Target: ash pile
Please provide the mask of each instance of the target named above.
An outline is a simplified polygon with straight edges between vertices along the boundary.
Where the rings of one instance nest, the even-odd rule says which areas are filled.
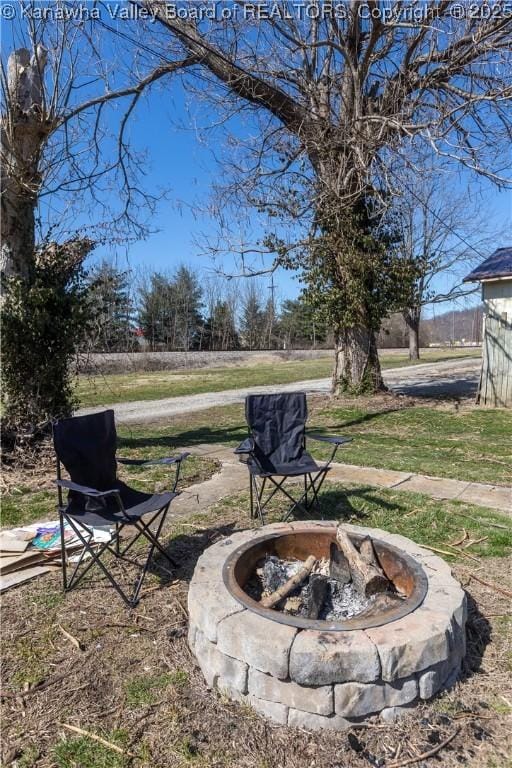
[[[371,539],[367,536],[357,548],[342,529],[338,527],[336,542],[331,543],[329,557],[320,559],[310,556],[306,561],[281,559],[275,555],[266,555],[258,564],[247,590],[252,597],[258,600],[262,606],[279,610],[287,614],[314,620],[324,620],[330,622],[347,620],[356,617],[372,616],[402,600],[404,596],[399,593],[392,582],[386,577],[379,564]]]

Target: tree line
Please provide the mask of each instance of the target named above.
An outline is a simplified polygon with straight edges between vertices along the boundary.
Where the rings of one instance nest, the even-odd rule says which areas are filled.
[[[217,351],[330,348],[333,343],[332,329],[303,296],[278,302],[275,298],[274,284],[266,286],[262,280],[234,281],[180,265],[173,274],[164,274],[157,271],[138,275],[131,269],[122,269],[111,261],[103,260],[91,269],[85,281],[90,320],[82,346],[85,352],[188,351]],[[481,343],[482,307],[478,305],[469,309],[452,310],[425,318],[417,329],[416,349],[432,344]],[[411,311],[410,306],[384,319],[377,338],[378,348],[410,348],[411,328],[407,316]]]
[[[93,352],[119,352],[146,349],[153,351],[169,350],[184,351],[204,350],[213,351],[275,349],[316,348],[333,344],[327,326],[303,297],[285,300],[278,305],[273,287],[267,293],[262,280],[235,281],[194,271],[182,263],[172,275],[156,271],[139,275],[130,270],[124,270],[105,259],[91,269],[85,281],[89,311],[89,319],[82,349]]]

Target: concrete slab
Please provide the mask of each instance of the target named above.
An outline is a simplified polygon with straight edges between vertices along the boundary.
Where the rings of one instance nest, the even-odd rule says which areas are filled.
[[[512,489],[508,487],[496,486],[452,479],[435,477],[399,471],[345,464],[333,463],[328,476],[328,481],[352,484],[359,484],[424,494],[433,498],[460,501],[512,514]],[[246,466],[238,461],[231,447],[219,444],[201,444],[181,450],[189,450],[192,454],[214,458],[221,462],[221,470],[208,480],[187,488],[180,497],[173,502],[169,519],[174,519],[198,512],[203,512],[223,498],[248,489],[248,474]]]
[[[223,498],[232,495],[248,488],[248,475],[247,468],[232,457],[233,461],[226,461],[218,454],[210,454],[221,460],[222,464],[221,470],[213,475],[209,480],[187,487],[178,498],[173,501],[167,520],[179,518],[188,515],[203,512]]]
[[[395,487],[399,490],[421,493],[429,495],[434,498],[451,500],[460,496],[468,486],[470,482],[446,478],[441,478],[412,474],[409,478]]]
[[[407,480],[412,476],[411,473],[384,469],[345,464],[333,463],[332,468],[327,477],[331,481],[344,481],[352,483],[362,483],[370,485],[391,488]]]
[[[492,486],[476,483],[470,483],[457,499],[457,500],[477,505],[490,507],[507,513],[512,515],[512,488],[497,486]]]

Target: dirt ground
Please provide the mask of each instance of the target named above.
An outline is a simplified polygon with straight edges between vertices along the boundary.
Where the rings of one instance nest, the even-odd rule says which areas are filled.
[[[467,590],[469,600],[468,649],[462,680],[452,690],[417,708],[396,724],[382,724],[377,720],[366,727],[338,734],[325,732],[314,734],[270,724],[248,708],[224,700],[219,694],[209,691],[186,643],[188,584],[197,559],[203,549],[237,527],[236,514],[212,515],[207,522],[182,524],[168,546],[181,567],[171,576],[156,566],[147,581],[142,599],[136,610],[128,611],[96,574],[84,587],[64,596],[61,591],[58,572],[4,594],[2,609],[3,662],[2,765],[49,768],[114,768],[128,766],[224,768],[375,768],[407,765],[488,768],[505,768],[510,762],[512,647],[510,641],[510,599],[468,577],[469,570],[509,591],[512,585],[511,562],[497,558],[455,567],[455,573]],[[120,752],[68,729],[73,725],[117,745]],[[447,739],[451,740],[429,760],[419,756],[440,747]],[[124,576],[133,578],[130,566]]]

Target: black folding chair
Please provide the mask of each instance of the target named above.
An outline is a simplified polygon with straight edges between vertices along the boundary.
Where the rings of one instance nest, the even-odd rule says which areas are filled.
[[[172,566],[176,564],[161,545],[159,539],[170,504],[178,494],[176,490],[180,474],[181,463],[188,454],[152,460],[116,459],[117,438],[113,410],[60,420],[53,424],[53,437],[57,460],[57,477],[58,507],[61,531],[61,548],[64,591],[69,591],[79,583],[93,565],[97,565],[128,606],[133,607],[137,604],[141,587],[155,549],[159,551]],[[117,461],[126,465],[145,466],[160,464],[173,466],[175,470],[171,491],[157,494],[148,494],[129,487],[117,478]],[[106,553],[138,566],[141,571],[131,597],[126,594],[102,559]],[[83,546],[70,578],[68,580],[65,529],[66,524]],[[125,555],[141,536],[148,540],[150,546],[144,564],[129,558]],[[93,527],[109,526],[113,529],[109,540],[100,544],[95,543]],[[121,545],[121,533],[128,527],[134,529],[135,536]],[[62,479],[62,465],[67,471],[71,480]],[[67,503],[63,498],[63,488],[68,490]],[[84,567],[79,571],[84,559],[90,558]],[[148,515],[150,520],[143,520]]]
[[[325,464],[319,465],[306,449],[307,403],[305,393],[250,395],[245,399],[245,412],[250,435],[235,451],[248,466],[250,478],[250,514],[253,519],[257,514],[262,524],[265,520],[265,508],[277,492],[281,491],[292,504],[283,517],[286,522],[297,510],[306,515],[318,501],[318,495],[326,475],[340,445],[350,442],[350,438],[333,436],[307,435],[312,439],[333,445],[332,455]],[[299,498],[295,498],[284,486],[286,479],[303,476],[303,488]],[[265,498],[265,487],[269,488]]]

